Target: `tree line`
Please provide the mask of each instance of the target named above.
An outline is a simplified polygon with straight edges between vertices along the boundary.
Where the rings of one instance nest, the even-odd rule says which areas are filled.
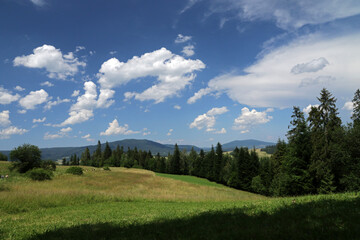
[[[166,157],[158,155],[153,156],[151,152],[128,148],[126,151],[118,145],[113,151],[106,141],[104,152],[99,141],[96,151],[91,155],[87,147],[80,157],[72,155],[69,162],[73,165],[82,165],[100,167],[106,166],[142,168],[163,173],[191,175],[201,177],[236,188],[272,196],[292,196],[296,195],[352,191],[360,190],[360,90],[357,90],[353,99],[353,105],[352,122],[343,126],[336,105],[336,99],[328,90],[323,88],[318,99],[320,105],[312,107],[307,119],[299,107],[294,106],[286,142],[280,139],[275,147],[268,147],[273,153],[271,157],[260,158],[254,149],[242,148],[235,148],[231,153],[224,153],[220,142],[207,153],[202,150],[198,153],[193,149],[189,152],[179,150],[179,145],[175,144],[174,152]]]

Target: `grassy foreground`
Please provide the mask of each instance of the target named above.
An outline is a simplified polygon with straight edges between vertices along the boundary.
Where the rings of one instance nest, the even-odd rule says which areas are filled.
[[[360,199],[357,193],[309,196],[295,198],[276,198],[270,199],[257,195],[224,187],[201,185],[201,180],[182,181],[165,177],[156,176],[153,172],[134,169],[111,168],[111,172],[87,167],[84,176],[75,176],[64,174],[66,167],[58,167],[54,180],[43,182],[34,182],[16,174],[0,182],[0,239],[360,239]],[[0,163],[0,175],[7,172],[7,163]]]

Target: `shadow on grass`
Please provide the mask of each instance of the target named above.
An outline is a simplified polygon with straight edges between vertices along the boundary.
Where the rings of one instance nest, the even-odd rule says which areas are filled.
[[[193,217],[173,220],[166,220],[153,222],[145,224],[135,224],[127,226],[123,226],[113,223],[86,224],[72,227],[58,229],[34,236],[32,239],[327,239],[360,239],[360,199],[350,199],[346,201],[323,200],[301,204],[293,204],[289,206],[285,206],[272,213],[265,211],[261,211],[254,207],[229,209],[225,211],[204,213]]]

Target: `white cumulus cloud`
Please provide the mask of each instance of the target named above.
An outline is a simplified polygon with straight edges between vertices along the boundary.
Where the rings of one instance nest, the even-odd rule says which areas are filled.
[[[44,68],[48,73],[48,77],[52,78],[65,79],[70,76],[74,76],[79,70],[79,67],[85,67],[87,63],[82,62],[75,58],[72,52],[67,54],[63,55],[61,51],[53,46],[44,44],[43,46],[34,49],[32,54],[25,56],[26,55],[16,57],[13,61],[14,66],[22,66],[30,68]]]
[[[45,110],[49,110],[54,106],[58,105],[62,103],[70,102],[70,99],[61,99],[58,97],[57,96],[57,100],[53,101],[48,101],[44,107]]]
[[[225,113],[229,110],[225,107],[220,107],[222,108],[213,108],[208,111],[208,112],[198,116],[194,120],[190,125],[190,128],[196,128],[199,130],[205,128],[207,132],[214,132],[217,130],[213,128],[215,126],[216,120],[215,116],[218,115],[220,115]]]
[[[46,121],[46,117],[44,117],[41,119],[42,118],[37,119],[33,119],[32,122],[35,123],[41,123]]]
[[[307,107],[303,108],[303,110],[302,111],[307,114],[309,114],[312,108],[313,107],[317,108],[320,106],[317,104],[313,105],[309,104]]]
[[[354,105],[352,101],[349,101],[345,103],[343,107],[343,109],[350,110],[348,111],[353,111]]]
[[[11,135],[21,135],[27,132],[28,132],[28,130],[15,127],[16,126],[10,126],[10,127],[0,130],[0,139],[9,139]]]
[[[182,107],[178,105],[174,105],[174,109],[180,110],[181,108]]]
[[[63,122],[58,126],[64,126],[66,125],[80,123],[88,120],[94,116],[93,110],[97,108],[107,108],[113,104],[114,100],[110,99],[114,96],[115,91],[108,89],[101,89],[98,97],[96,86],[92,81],[84,82],[84,87],[85,93],[77,98],[77,102],[71,106],[69,113],[70,117]]]
[[[10,111],[6,110],[5,110],[1,112],[0,113],[0,126],[7,126],[11,124],[10,118],[9,117]]]
[[[19,100],[19,104],[26,110],[35,109],[36,106],[46,102],[51,99],[48,94],[45,90],[41,89],[42,90],[35,91],[31,91],[28,95],[24,97]]]
[[[109,127],[107,128],[105,132],[101,132],[100,134],[101,136],[106,135],[106,136],[113,135],[120,135],[118,134],[125,135],[135,134],[139,133],[139,131],[135,131],[129,130],[129,126],[126,124],[123,125],[125,126],[119,126],[117,119],[114,119],[113,122],[109,123]]]
[[[71,96],[72,97],[76,97],[80,94],[80,90],[74,90]]]
[[[190,36],[185,36],[181,34],[178,34],[177,38],[175,39],[175,43],[183,43],[188,41],[192,39],[192,37]]]
[[[199,90],[199,91],[194,94],[194,96],[190,97],[187,101],[188,104],[192,104],[196,102],[196,101],[200,99],[204,96],[209,94],[213,91],[212,89],[208,87],[209,88],[204,88]]]
[[[48,81],[44,81],[46,82],[43,82],[39,85],[44,86],[53,87],[54,85],[54,84]]]
[[[268,122],[272,119],[272,116],[267,116],[267,111],[261,112],[256,111],[255,109],[249,110],[249,108],[245,107],[241,109],[241,114],[234,121],[233,129],[238,130],[248,130],[250,127],[261,124],[264,124]]]
[[[145,77],[157,77],[157,81],[154,85],[140,93],[136,92],[125,92],[125,99],[128,100],[132,98],[142,101],[149,100],[154,100],[156,104],[162,102],[167,98],[176,95],[194,80],[196,76],[193,72],[205,68],[205,64],[199,60],[195,60],[185,59],[181,56],[173,54],[169,50],[162,48],[153,52],[146,53],[139,57],[136,56],[126,62],[120,62],[117,58],[112,58],[102,64],[98,74],[100,84],[102,89],[110,89],[125,84],[134,79],[145,78],[144,80],[149,80]]]
[[[194,48],[195,50],[195,46],[193,45],[188,45],[184,47],[182,51],[183,54],[188,57],[193,56],[195,53]]]
[[[17,91],[23,91],[26,89],[20,86],[16,86],[14,89]]]
[[[12,102],[17,101],[20,97],[20,95],[18,94],[12,95],[12,93],[6,89],[4,89],[1,85],[0,88],[0,104],[7,105],[5,104],[10,104]]]

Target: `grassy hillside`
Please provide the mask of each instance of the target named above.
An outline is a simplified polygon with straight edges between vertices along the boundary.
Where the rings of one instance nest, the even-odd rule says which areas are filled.
[[[87,167],[83,176],[76,176],[65,174],[66,167],[58,167],[53,180],[44,182],[34,182],[18,174],[10,173],[10,178],[0,181],[0,239],[357,239],[360,233],[360,201],[359,194],[353,193],[330,195],[309,196],[294,198],[269,198],[221,186],[214,186],[201,179],[183,176],[158,176],[153,172],[135,169],[113,168],[109,171]],[[7,169],[8,163],[0,163],[0,174],[9,174]]]

